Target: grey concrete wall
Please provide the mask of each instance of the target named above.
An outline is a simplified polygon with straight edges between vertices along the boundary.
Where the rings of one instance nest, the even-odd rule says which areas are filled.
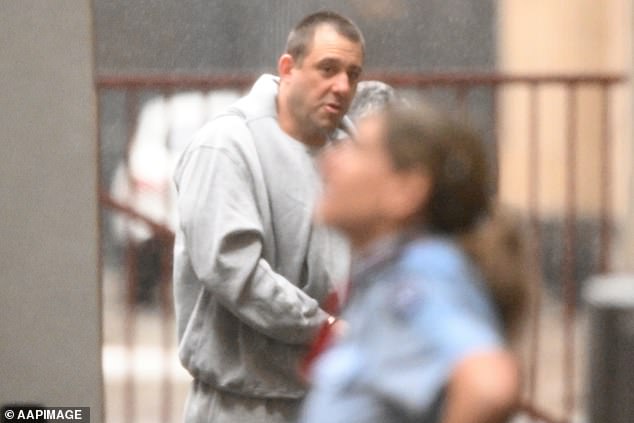
[[[100,296],[98,277],[98,219],[96,191],[96,105],[93,81],[92,19],[90,2],[86,0],[2,0],[0,13],[0,287],[0,405],[17,402],[36,402],[48,406],[91,406],[92,422],[100,422],[102,412]]]

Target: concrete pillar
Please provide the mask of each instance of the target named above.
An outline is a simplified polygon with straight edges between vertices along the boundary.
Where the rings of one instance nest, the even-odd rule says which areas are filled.
[[[631,362],[634,355],[634,274],[627,275],[607,275],[594,278],[590,283],[585,293],[585,299],[589,306],[590,314],[590,331],[587,343],[590,361],[588,368],[588,408],[587,413],[589,423],[609,422],[614,423],[630,423],[634,421],[634,403],[631,398],[634,391],[634,367]]]
[[[0,305],[0,405],[22,402],[37,403],[47,406],[91,407],[91,422],[102,422],[101,345],[97,187],[96,99],[93,84],[93,39],[91,5],[90,0],[2,0],[0,16],[0,126],[2,132],[0,146]]]

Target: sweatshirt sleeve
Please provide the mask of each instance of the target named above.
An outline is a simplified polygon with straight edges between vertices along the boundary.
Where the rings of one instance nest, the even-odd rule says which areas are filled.
[[[234,314],[244,323],[267,336],[286,343],[295,344],[309,343],[328,316],[319,306],[318,302],[274,270],[270,264],[262,258],[263,234],[261,219],[257,206],[252,177],[243,158],[222,137],[232,137],[217,131],[208,133],[212,140],[189,150],[183,157],[176,174],[180,228],[183,233],[190,262],[196,276],[213,295],[215,299]]]

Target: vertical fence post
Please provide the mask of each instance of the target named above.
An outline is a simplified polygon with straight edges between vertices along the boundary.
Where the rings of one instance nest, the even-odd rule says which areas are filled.
[[[542,263],[542,245],[541,227],[539,214],[539,194],[541,186],[540,173],[540,153],[539,118],[540,114],[538,84],[533,82],[529,86],[529,142],[528,186],[527,191],[530,226],[532,234],[531,244],[533,249],[532,258],[535,263]],[[528,400],[534,403],[537,393],[538,361],[540,347],[540,336],[541,298],[543,294],[541,273],[535,274],[533,282],[534,288],[533,303],[530,310],[531,315],[528,366]]]
[[[612,175],[611,171],[612,163],[612,140],[610,116],[611,116],[610,99],[610,85],[606,83],[601,84],[602,106],[601,121],[602,139],[600,145],[600,175],[601,179],[600,190],[601,188],[600,236],[599,271],[603,273],[607,272],[610,263],[611,255],[611,225],[612,197],[611,193],[612,187]]]
[[[170,233],[160,233],[160,270],[159,293],[161,336],[162,373],[160,401],[160,414],[162,422],[172,422],[173,383],[171,355],[173,324],[172,303],[171,299],[172,291],[172,257],[174,236]],[[167,187],[163,196],[163,207],[167,211],[165,221],[161,223],[169,226],[171,203],[170,192]],[[164,98],[168,109],[176,88],[170,88],[163,89],[161,93]],[[166,135],[164,142],[168,152],[170,148],[170,130]],[[164,120],[169,121],[169,117],[167,112]],[[165,174],[170,174],[169,169],[165,169]]]
[[[125,423],[131,423],[135,421],[136,404],[135,377],[135,369],[136,319],[136,305],[138,270],[134,242],[127,232],[126,239],[126,255],[125,262],[127,271],[126,274],[126,302],[125,313],[123,321],[124,326],[123,330],[127,364],[126,373],[126,378],[124,390],[124,414],[123,418]],[[139,100],[137,90],[126,91],[126,121],[127,141],[126,150],[129,150],[134,134],[139,107]],[[135,187],[128,169],[126,169],[126,176],[130,187]]]
[[[567,109],[566,150],[567,162],[565,202],[566,206],[564,222],[564,248],[565,254],[562,263],[562,290],[564,302],[563,317],[564,332],[563,377],[563,406],[565,414],[568,418],[572,417],[575,407],[575,329],[577,290],[575,270],[576,262],[577,238],[576,234],[577,204],[577,182],[576,178],[577,164],[577,112],[578,84],[571,82],[566,87],[567,100],[566,105]]]

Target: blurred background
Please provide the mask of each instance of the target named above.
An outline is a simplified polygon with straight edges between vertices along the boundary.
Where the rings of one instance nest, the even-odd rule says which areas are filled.
[[[3,255],[3,286],[8,293],[0,302],[0,360],[0,403],[27,401],[90,404],[97,419],[110,422],[180,421],[190,377],[178,364],[171,297],[171,252],[175,219],[172,171],[177,158],[195,130],[247,90],[261,72],[273,73],[290,28],[307,13],[326,7],[351,17],[366,35],[365,78],[387,81],[403,96],[430,101],[460,116],[484,135],[496,177],[492,190],[523,217],[532,240],[532,253],[540,270],[533,283],[538,294],[519,349],[526,377],[523,411],[515,421],[573,422],[590,421],[592,330],[589,307],[582,294],[592,276],[633,271],[634,239],[630,222],[634,216],[632,165],[632,84],[634,13],[631,0],[522,1],[518,0],[341,0],[337,1],[231,0],[71,0],[51,2],[8,0],[0,5],[1,127],[7,128],[1,172]],[[51,394],[68,385],[66,394]],[[629,393],[627,384],[615,396]]]

